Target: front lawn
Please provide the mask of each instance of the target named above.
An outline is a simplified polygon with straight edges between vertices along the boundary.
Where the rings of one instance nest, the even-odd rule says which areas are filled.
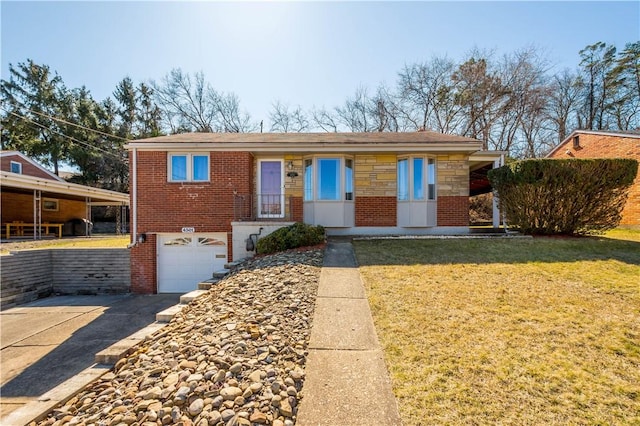
[[[604,237],[575,238],[387,240],[353,242],[377,329],[405,425],[464,424],[640,424],[640,231],[615,231]]]

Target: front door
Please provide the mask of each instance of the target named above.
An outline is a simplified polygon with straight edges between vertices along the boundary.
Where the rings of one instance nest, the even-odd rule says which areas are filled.
[[[280,218],[284,217],[284,187],[283,160],[259,160],[258,205],[258,217],[263,218]]]

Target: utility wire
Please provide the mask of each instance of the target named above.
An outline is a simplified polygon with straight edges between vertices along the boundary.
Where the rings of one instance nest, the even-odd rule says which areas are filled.
[[[21,104],[21,105],[25,110],[30,112],[52,120],[56,121],[85,130],[93,132],[109,137],[118,139],[127,142],[131,141],[129,139],[118,136],[100,131],[95,129],[93,129],[74,123],[58,118],[36,111],[30,109]],[[5,107],[1,107],[5,112],[10,113]]]
[[[130,141],[129,139],[110,134],[86,127],[75,123],[69,122],[65,120],[51,116],[45,114],[40,112],[25,108],[28,111],[46,118],[79,128],[89,131],[93,132],[109,137],[119,139],[126,142]]]
[[[124,159],[120,157],[113,153],[103,149],[89,144],[76,139],[70,136],[64,134],[56,130],[47,127],[28,118],[23,116],[16,113],[5,110],[8,113],[31,123],[41,128],[52,132],[61,136],[69,139],[73,142],[77,143],[88,148],[97,150],[113,157],[126,163],[128,162],[128,159]]]

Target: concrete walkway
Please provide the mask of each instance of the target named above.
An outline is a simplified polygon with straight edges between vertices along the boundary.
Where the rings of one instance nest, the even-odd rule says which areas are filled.
[[[310,339],[304,387],[304,398],[300,405],[296,425],[303,426],[339,425],[346,426],[375,425],[393,426],[401,424],[396,401],[392,392],[390,381],[373,323],[371,314],[351,243],[347,242],[329,242],[326,249],[323,267],[321,273],[312,329]]]

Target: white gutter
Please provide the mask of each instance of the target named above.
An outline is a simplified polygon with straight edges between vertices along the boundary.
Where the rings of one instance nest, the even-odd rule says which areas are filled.
[[[131,238],[131,242],[126,248],[131,248],[137,245],[137,152],[136,148],[132,148],[132,170],[130,187],[131,197],[131,233],[130,231]]]

